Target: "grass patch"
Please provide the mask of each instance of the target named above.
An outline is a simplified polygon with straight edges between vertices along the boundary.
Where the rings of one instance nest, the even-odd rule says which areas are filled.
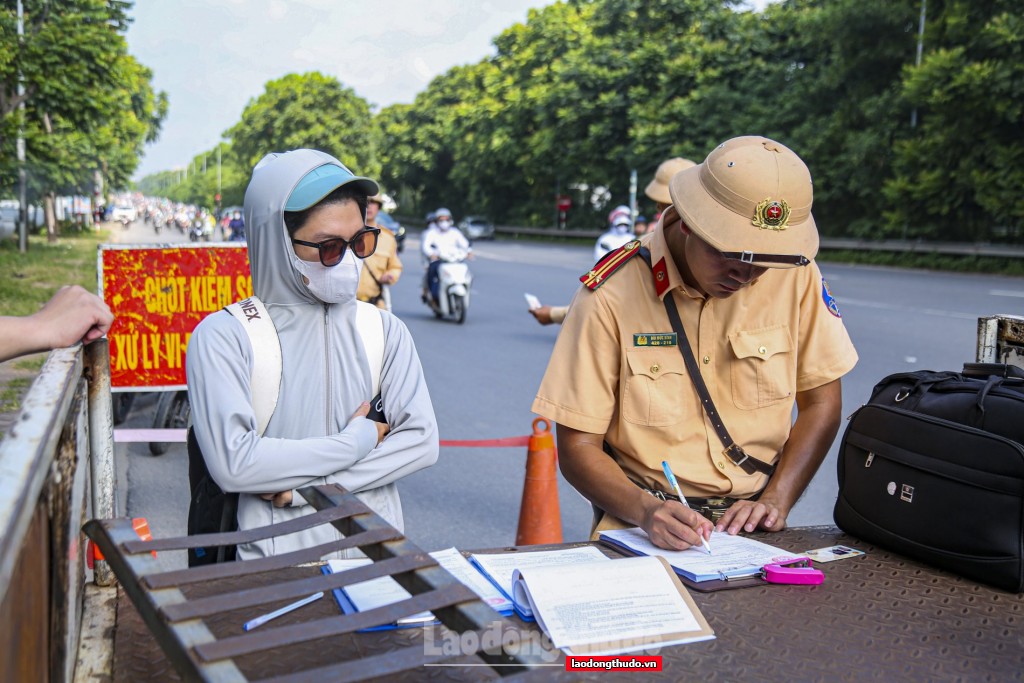
[[[15,369],[39,373],[47,358],[47,353],[40,353],[13,361]]]
[[[45,238],[36,236],[30,239],[28,251],[23,254],[19,252],[17,239],[11,238],[0,240],[0,309],[3,315],[26,315],[36,312],[61,286],[77,284],[92,292],[97,292],[97,245],[109,240],[109,233],[104,230],[94,232],[82,232],[63,235],[54,243],[47,242]]]
[[[34,378],[13,378],[6,382],[5,386],[0,390],[0,413],[14,412],[21,409],[21,398],[29,387]]]

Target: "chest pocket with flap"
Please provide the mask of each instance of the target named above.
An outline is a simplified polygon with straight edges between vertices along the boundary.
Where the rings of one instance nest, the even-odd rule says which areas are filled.
[[[736,358],[732,364],[731,374],[732,390],[735,404],[742,409],[755,409],[767,406],[792,397],[795,389],[795,355],[788,327],[784,324],[758,330],[738,332],[728,338]]]
[[[648,426],[664,426],[676,424],[684,418],[686,398],[692,390],[683,359],[676,347],[635,348],[626,352],[628,368],[622,402],[623,419],[631,423]]]

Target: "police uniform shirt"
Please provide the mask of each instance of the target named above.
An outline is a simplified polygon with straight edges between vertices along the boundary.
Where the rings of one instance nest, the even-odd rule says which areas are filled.
[[[381,227],[376,250],[372,255],[364,259],[363,269],[361,273],[356,297],[361,301],[369,301],[379,296],[382,288],[377,282],[386,273],[391,273],[396,283],[401,274],[403,266],[397,252],[397,240],[388,228]],[[385,308],[386,304],[379,298],[376,304],[379,308]]]
[[[775,462],[789,436],[796,393],[825,385],[850,371],[858,357],[827,286],[815,262],[803,268],[767,270],[756,282],[725,299],[707,297],[685,284],[668,250],[661,221],[641,242],[651,250],[653,272],[639,255],[630,259],[593,291],[581,287],[571,304],[532,409],[552,421],[580,431],[603,435],[627,476],[647,487],[671,492],[662,474],[661,460],[669,460],[685,495],[748,497],[764,488],[768,477],[759,473],[747,474],[722,453],[724,447],[706,417],[688,374],[660,296],[673,296],[704,381],[732,437],[750,455],[768,463]],[[667,229],[680,229],[677,219]]]

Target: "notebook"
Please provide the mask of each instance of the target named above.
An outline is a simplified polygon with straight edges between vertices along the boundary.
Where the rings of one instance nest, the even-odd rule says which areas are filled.
[[[512,601],[500,591],[474,566],[454,547],[446,550],[429,553],[439,564],[461,582],[472,590],[487,604],[500,614],[504,616],[509,616],[514,612]]]
[[[334,589],[332,592],[344,614],[350,614],[366,611],[394,603],[411,597],[410,593],[389,575]],[[421,612],[400,619],[396,622],[363,629],[359,632],[365,632],[426,626],[439,623],[431,612]],[[372,563],[371,558],[356,558],[352,559],[331,559],[322,570],[325,573],[339,573],[347,570]]]
[[[600,540],[633,554],[664,557],[678,575],[697,583],[741,577],[759,575],[763,566],[773,562],[794,557],[794,553],[761,542],[745,536],[713,533],[709,543],[712,549],[711,555],[702,546],[695,546],[683,551],[673,551],[656,547],[641,528],[626,529],[605,531],[600,534]]]
[[[515,570],[543,566],[557,566],[587,562],[611,561],[595,546],[583,546],[574,548],[546,551],[520,551],[505,553],[479,553],[470,556],[470,562],[507,598],[512,602],[516,614],[525,621],[535,621],[529,604],[515,601],[513,591],[513,574]]]
[[[663,557],[632,557],[622,559],[566,565],[530,567],[514,570],[513,589],[516,604],[529,604],[538,624],[551,639],[554,645],[570,655],[610,655],[712,639],[714,632]]]

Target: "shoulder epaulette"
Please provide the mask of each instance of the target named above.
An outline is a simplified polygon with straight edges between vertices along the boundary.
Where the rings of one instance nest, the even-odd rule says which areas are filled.
[[[590,290],[595,290],[603,284],[607,278],[613,274],[634,256],[639,253],[640,240],[633,240],[619,248],[610,252],[600,259],[590,271],[580,277],[581,283]]]

